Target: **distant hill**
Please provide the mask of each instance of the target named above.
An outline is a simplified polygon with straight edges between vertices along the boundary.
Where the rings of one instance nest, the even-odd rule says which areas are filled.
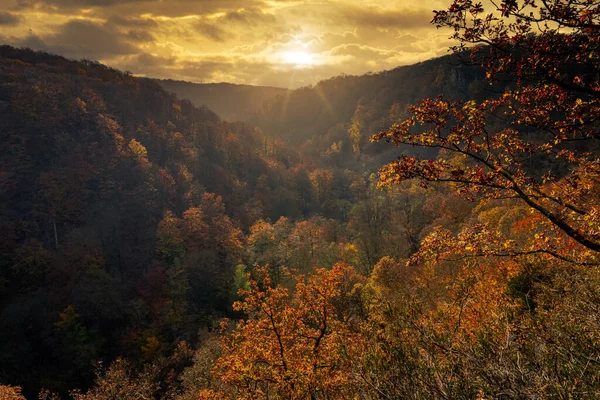
[[[447,98],[456,100],[488,98],[498,91],[484,81],[484,72],[480,69],[464,65],[456,55],[450,55],[387,71],[356,76],[342,75],[321,81],[314,85],[291,90],[273,87],[239,85],[227,83],[203,84],[172,80],[155,80],[166,90],[191,101],[197,106],[205,105],[227,120],[246,121],[261,128],[265,135],[278,138],[299,148],[304,156],[326,167],[336,166],[363,171],[373,171],[383,163],[398,155],[397,149],[383,144],[370,144],[369,139],[371,135],[390,126],[407,115],[407,107],[423,98],[436,96],[442,94]],[[415,149],[404,149],[411,153]]]
[[[247,119],[254,112],[259,109],[263,102],[285,94],[289,91],[283,88],[266,86],[241,85],[228,83],[217,83],[201,84],[183,81],[173,80],[156,80],[165,90],[175,93],[179,98],[188,99],[198,107],[204,105],[215,111],[218,115],[225,119],[230,121],[243,120]]]
[[[461,100],[472,99],[479,100],[495,96],[499,91],[499,87],[492,87],[486,82],[483,70],[463,64],[457,55],[438,58],[415,64],[377,73],[358,76],[342,75],[321,81],[315,85],[301,88],[281,94],[265,102],[257,113],[248,121],[261,128],[264,134],[280,138],[298,148],[304,156],[312,159],[326,167],[335,166],[367,172],[376,170],[383,163],[398,156],[398,149],[383,143],[368,143],[371,135],[385,129],[407,116],[407,107],[422,99],[442,94],[446,99]],[[415,148],[405,148],[404,152],[414,152]]]

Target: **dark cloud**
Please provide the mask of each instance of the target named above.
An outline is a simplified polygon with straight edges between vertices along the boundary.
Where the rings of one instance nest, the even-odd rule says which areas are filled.
[[[78,20],[73,20],[60,27],[56,33],[45,35],[38,35],[32,32],[27,36],[23,38],[7,38],[7,42],[16,46],[29,47],[33,49],[37,49],[59,54],[74,58],[101,59],[121,55],[137,53],[137,48],[126,39],[126,37],[111,29],[107,26],[96,24],[90,21]]]
[[[16,8],[19,9],[23,9],[32,7],[37,2],[34,0],[16,0]]]
[[[19,47],[26,47],[38,50],[45,50],[50,51],[50,49],[46,42],[45,42],[39,37],[33,34],[32,34],[22,39],[9,38],[5,42],[13,44]]]
[[[145,76],[161,78],[168,78],[173,77],[172,67],[176,65],[177,61],[175,57],[166,57],[156,56],[145,52],[140,54],[121,58],[119,62],[115,64],[119,69],[129,71],[136,74]]]
[[[217,23],[213,23],[206,21],[202,20],[194,24],[195,31],[201,35],[211,40],[219,42],[223,42],[231,35],[226,31]]]
[[[158,26],[158,24],[155,20],[146,18],[145,19],[132,17],[133,18],[128,18],[118,15],[111,15],[108,19],[108,23],[124,27],[147,28],[153,28]]]
[[[117,31],[107,26],[94,23],[90,21],[80,20],[72,20],[61,27],[58,33],[45,40],[56,46],[67,48],[70,56],[101,59],[113,56],[134,53],[138,50],[131,44]]]
[[[432,11],[420,10],[403,10],[393,11],[370,7],[361,7],[350,5],[338,8],[332,17],[341,19],[343,21],[365,27],[390,28],[400,29],[407,28],[412,28],[429,27],[433,16]]]
[[[139,65],[144,67],[148,67],[152,65],[158,65],[165,66],[169,67],[175,65],[176,61],[175,57],[167,57],[155,56],[151,54],[147,53],[143,53],[136,56],[136,60]]]
[[[148,0],[17,0],[18,8],[31,8],[37,6],[65,7],[70,8],[78,8],[101,7],[109,7],[125,3],[148,2]],[[156,1],[158,0],[151,0]]]
[[[52,45],[47,42],[42,38],[34,33],[30,32],[28,36],[22,38],[10,37],[4,37],[0,36],[0,40],[5,43],[18,47],[22,47],[29,48],[36,50],[41,50],[69,57],[73,57],[73,55],[68,53],[68,49],[59,45]]]
[[[242,19],[245,13],[252,13],[253,10],[261,12],[274,4],[296,3],[296,0],[147,0],[149,4],[147,12],[156,16],[174,17],[183,16],[203,16],[219,12],[230,13],[235,18],[235,13],[239,13]],[[126,13],[134,13],[138,12],[136,3],[119,9]],[[268,17],[268,13],[263,16]],[[132,2],[137,0],[128,0]]]
[[[21,16],[12,13],[6,12],[0,12],[0,26],[13,26],[18,25],[21,20]]]
[[[144,14],[155,16],[173,17],[190,16],[201,16],[218,12],[234,12],[245,8],[258,10],[265,5],[264,0],[16,0],[17,8],[24,10],[30,9],[43,10],[47,12],[66,15],[76,10],[93,8],[96,12],[117,15],[123,18],[135,17]]]
[[[127,32],[126,37],[133,42],[140,43],[145,43],[153,41],[155,39],[153,35],[149,32],[144,30],[138,29],[134,29],[136,30],[131,30]]]
[[[232,23],[236,23],[246,25],[256,26],[257,24],[272,23],[276,23],[276,17],[272,14],[266,13],[259,9],[254,7],[250,7],[252,8],[240,9],[235,11],[231,11],[227,13],[222,18],[225,22]]]

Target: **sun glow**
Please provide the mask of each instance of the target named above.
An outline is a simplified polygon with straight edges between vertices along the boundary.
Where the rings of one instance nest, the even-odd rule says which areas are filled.
[[[283,52],[279,54],[283,62],[287,64],[292,64],[298,67],[304,67],[309,66],[314,64],[315,62],[312,55],[306,52],[298,51],[293,51],[289,52]]]

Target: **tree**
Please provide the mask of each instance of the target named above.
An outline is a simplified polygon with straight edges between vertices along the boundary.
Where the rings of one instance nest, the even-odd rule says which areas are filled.
[[[319,269],[311,276],[298,275],[295,296],[284,287],[271,287],[271,280],[266,269],[258,270],[260,281],[250,279],[250,290],[239,290],[243,300],[235,303],[234,309],[247,313],[248,318],[239,322],[232,332],[225,336],[222,349],[223,353],[216,363],[216,375],[223,382],[235,388],[234,396],[241,399],[270,398],[305,399],[330,398],[347,398],[357,389],[350,368],[349,358],[360,350],[359,336],[351,332],[342,315],[337,314],[335,304],[344,305],[338,311],[351,309],[343,299],[352,297],[354,285],[347,285],[347,278],[356,276],[351,267],[340,262],[330,270]]]
[[[600,205],[599,201],[600,163],[596,150],[600,133],[597,117],[600,105],[600,85],[597,73],[600,61],[597,50],[600,39],[600,6],[597,2],[584,0],[564,1],[503,0],[487,15],[481,4],[466,0],[456,0],[446,11],[435,11],[434,23],[440,27],[452,27],[460,44],[454,50],[463,50],[470,44],[469,61],[485,69],[489,83],[511,80],[503,93],[496,98],[483,101],[448,101],[440,97],[422,100],[418,105],[410,107],[411,117],[372,137],[376,141],[384,139],[397,145],[410,145],[441,150],[435,160],[406,155],[380,169],[381,185],[395,184],[406,179],[417,178],[425,185],[431,182],[451,182],[466,197],[503,198],[519,199],[545,218],[547,230],[557,229],[580,247],[577,253],[561,253],[542,239],[529,248],[516,249],[510,253],[544,253],[584,264],[588,256],[600,251]],[[546,160],[551,161],[554,168],[539,169],[531,166]],[[454,163],[449,159],[454,155],[463,159],[465,163]],[[537,234],[543,236],[549,233],[542,231]]]
[[[361,145],[364,128],[364,123],[362,119],[362,115],[364,112],[364,106],[359,104],[356,109],[352,118],[350,126],[348,129],[348,133],[350,136],[350,140],[352,144],[352,149],[355,154],[360,154]]]
[[[167,209],[162,220],[158,225],[156,249],[164,263],[163,268],[158,269],[160,279],[166,278],[168,297],[165,308],[160,300],[160,292],[145,298],[164,313],[163,318],[169,321],[159,323],[164,327],[171,326],[169,335],[176,337],[184,332],[191,338],[197,333],[198,323],[208,323],[208,314],[216,310],[225,311],[230,308],[233,287],[235,280],[235,267],[239,264],[244,237],[241,231],[225,213],[225,207],[221,197],[210,193],[205,193],[201,196],[199,207],[187,208],[180,219]],[[167,274],[163,278],[160,271]]]
[[[300,163],[299,155],[276,140],[267,156],[262,150],[262,134],[251,126],[226,123],[206,107],[196,108],[188,101],[179,101],[151,80],[138,79],[95,62],[69,60],[46,53],[0,45],[0,126],[0,319],[0,374],[3,383],[20,384],[24,397],[33,398],[41,386],[64,395],[75,385],[84,390],[92,383],[93,373],[90,361],[97,358],[110,362],[117,354],[131,358],[132,366],[170,354],[173,342],[186,338],[195,342],[200,327],[211,326],[214,318],[230,315],[234,289],[241,284],[244,236],[240,228],[249,228],[255,220],[281,214],[298,215],[298,193],[302,193],[303,209],[308,213],[312,186],[307,171],[313,168]],[[265,175],[268,191],[262,191],[259,177]],[[304,178],[295,183],[296,174]]]
[[[382,258],[371,277],[373,346],[367,353],[366,376],[390,397],[465,398],[529,398],[598,396],[598,386],[596,322],[588,319],[590,309],[599,307],[594,283],[598,278],[597,253],[600,249],[598,195],[600,166],[598,158],[598,65],[599,4],[595,1],[502,1],[487,15],[482,5],[466,0],[455,0],[448,10],[435,12],[436,25],[454,28],[459,57],[484,69],[488,82],[502,88],[500,95],[484,101],[448,101],[441,97],[426,99],[410,109],[411,117],[374,136],[373,140],[387,140],[399,146],[409,145],[436,150],[437,158],[403,157],[380,169],[380,185],[389,185],[415,178],[424,186],[440,181],[477,204],[468,219],[460,218],[447,229],[438,227],[422,241],[420,250],[403,266]],[[444,208],[444,199],[430,201],[437,209]],[[389,283],[403,281],[403,288]]]
[[[155,397],[153,395],[157,389],[157,385],[152,381],[152,375],[154,372],[151,368],[139,374],[134,374],[129,363],[122,359],[117,359],[105,370],[101,369],[102,365],[101,363],[96,373],[96,385],[84,394],[77,390],[71,391],[71,397],[75,400],[105,400],[121,398],[126,398],[144,400],[149,400]]]
[[[277,242],[273,225],[263,220],[258,220],[250,229],[250,233],[248,237],[247,246],[250,251],[250,261],[251,265],[264,265],[268,266],[272,278],[275,284],[279,284],[282,261],[280,252],[278,251],[281,243]]]
[[[0,399],[7,400],[25,400],[25,397],[22,396],[20,387],[16,387],[8,385],[0,385]]]

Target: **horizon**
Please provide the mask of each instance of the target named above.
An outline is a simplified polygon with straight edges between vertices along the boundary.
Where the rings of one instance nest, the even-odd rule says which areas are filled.
[[[188,84],[203,85],[222,85],[245,86],[269,88],[288,90],[292,91],[297,89],[308,88],[316,86],[322,82],[341,77],[359,77],[367,75],[378,75],[391,72],[399,68],[407,67],[411,67],[425,62],[443,58],[445,55],[436,56],[431,58],[409,64],[405,64],[379,71],[369,71],[363,74],[348,74],[343,72],[302,86],[291,88],[280,86],[256,84],[252,83],[239,83],[227,81],[222,81],[208,82],[171,78],[173,77],[160,78],[136,74],[130,71],[121,69],[107,64],[100,61],[83,57],[70,57],[54,52],[42,49],[37,49],[25,46],[14,46],[8,43],[0,43],[0,46],[9,46],[18,49],[30,50],[35,52],[46,53],[52,56],[61,57],[69,61],[76,62],[82,62],[86,61],[100,64],[106,67],[114,69],[121,73],[130,74],[135,77],[160,81],[168,81],[179,82]]]
[[[437,29],[430,24],[434,9],[443,8],[444,1],[427,2],[427,6],[415,6],[413,2],[402,0],[391,3],[379,0],[364,2],[337,0],[316,1],[258,0],[198,1],[175,0],[167,4],[156,0],[128,0],[123,2],[87,0],[10,0],[0,7],[0,42],[17,47],[27,47],[77,59],[86,58],[141,77],[179,80],[197,83],[228,83],[293,89],[314,84],[322,80],[341,75],[360,75],[385,71],[447,54],[450,32]]]

